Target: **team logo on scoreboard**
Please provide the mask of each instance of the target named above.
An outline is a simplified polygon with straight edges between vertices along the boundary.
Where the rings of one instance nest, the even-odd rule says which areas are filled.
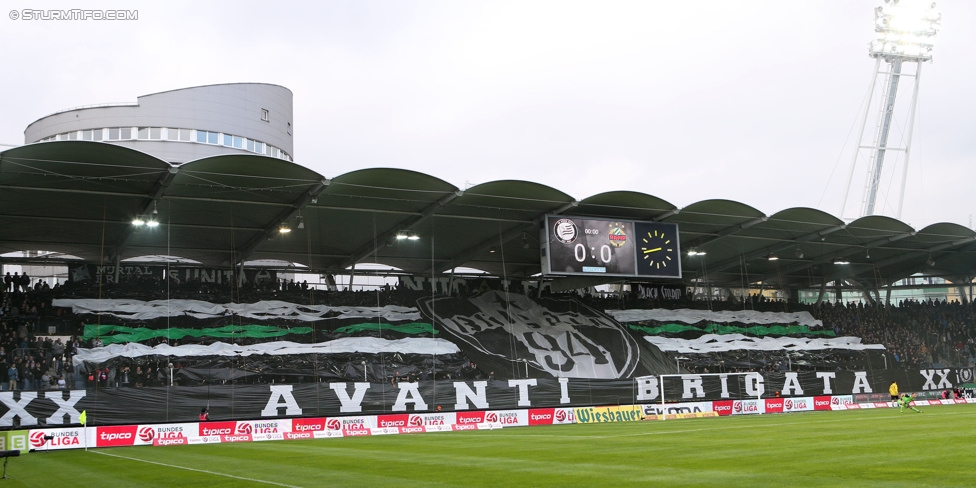
[[[627,240],[627,236],[625,226],[621,223],[615,222],[610,224],[608,236],[610,245],[616,247],[620,247],[626,244]]]
[[[575,242],[579,235],[579,229],[573,220],[569,219],[560,219],[555,222],[553,229],[553,234],[558,241],[567,244]]]

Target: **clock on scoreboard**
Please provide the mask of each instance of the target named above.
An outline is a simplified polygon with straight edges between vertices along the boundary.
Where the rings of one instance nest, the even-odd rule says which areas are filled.
[[[604,275],[608,276],[681,278],[680,244],[677,224],[669,223],[600,219],[550,215],[545,218],[545,235],[542,261],[545,275]]]

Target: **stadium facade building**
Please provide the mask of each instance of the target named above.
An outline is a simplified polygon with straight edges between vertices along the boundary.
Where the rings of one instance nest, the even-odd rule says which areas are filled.
[[[107,104],[86,106],[64,110],[41,118],[30,124],[25,131],[25,143],[74,140],[101,141],[135,149],[174,164],[225,154],[258,154],[291,161],[293,157],[293,93],[288,89],[278,85],[259,83],[230,83],[184,88],[140,96],[135,104]]]

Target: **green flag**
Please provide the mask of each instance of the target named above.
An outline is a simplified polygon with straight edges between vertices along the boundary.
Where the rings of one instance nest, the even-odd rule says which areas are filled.
[[[87,423],[87,419],[86,410],[83,410],[80,415],[79,417],[79,421],[84,425],[88,424]]]

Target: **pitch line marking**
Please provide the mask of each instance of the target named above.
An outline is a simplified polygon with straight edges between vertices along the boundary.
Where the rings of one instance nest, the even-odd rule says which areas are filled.
[[[272,481],[258,479],[239,476],[207,470],[169,464],[136,458],[129,457],[98,451],[89,451],[98,454],[118,458],[152,464],[172,468],[185,470],[220,476],[241,480],[278,486],[288,488],[302,488],[294,485],[289,485]]]

